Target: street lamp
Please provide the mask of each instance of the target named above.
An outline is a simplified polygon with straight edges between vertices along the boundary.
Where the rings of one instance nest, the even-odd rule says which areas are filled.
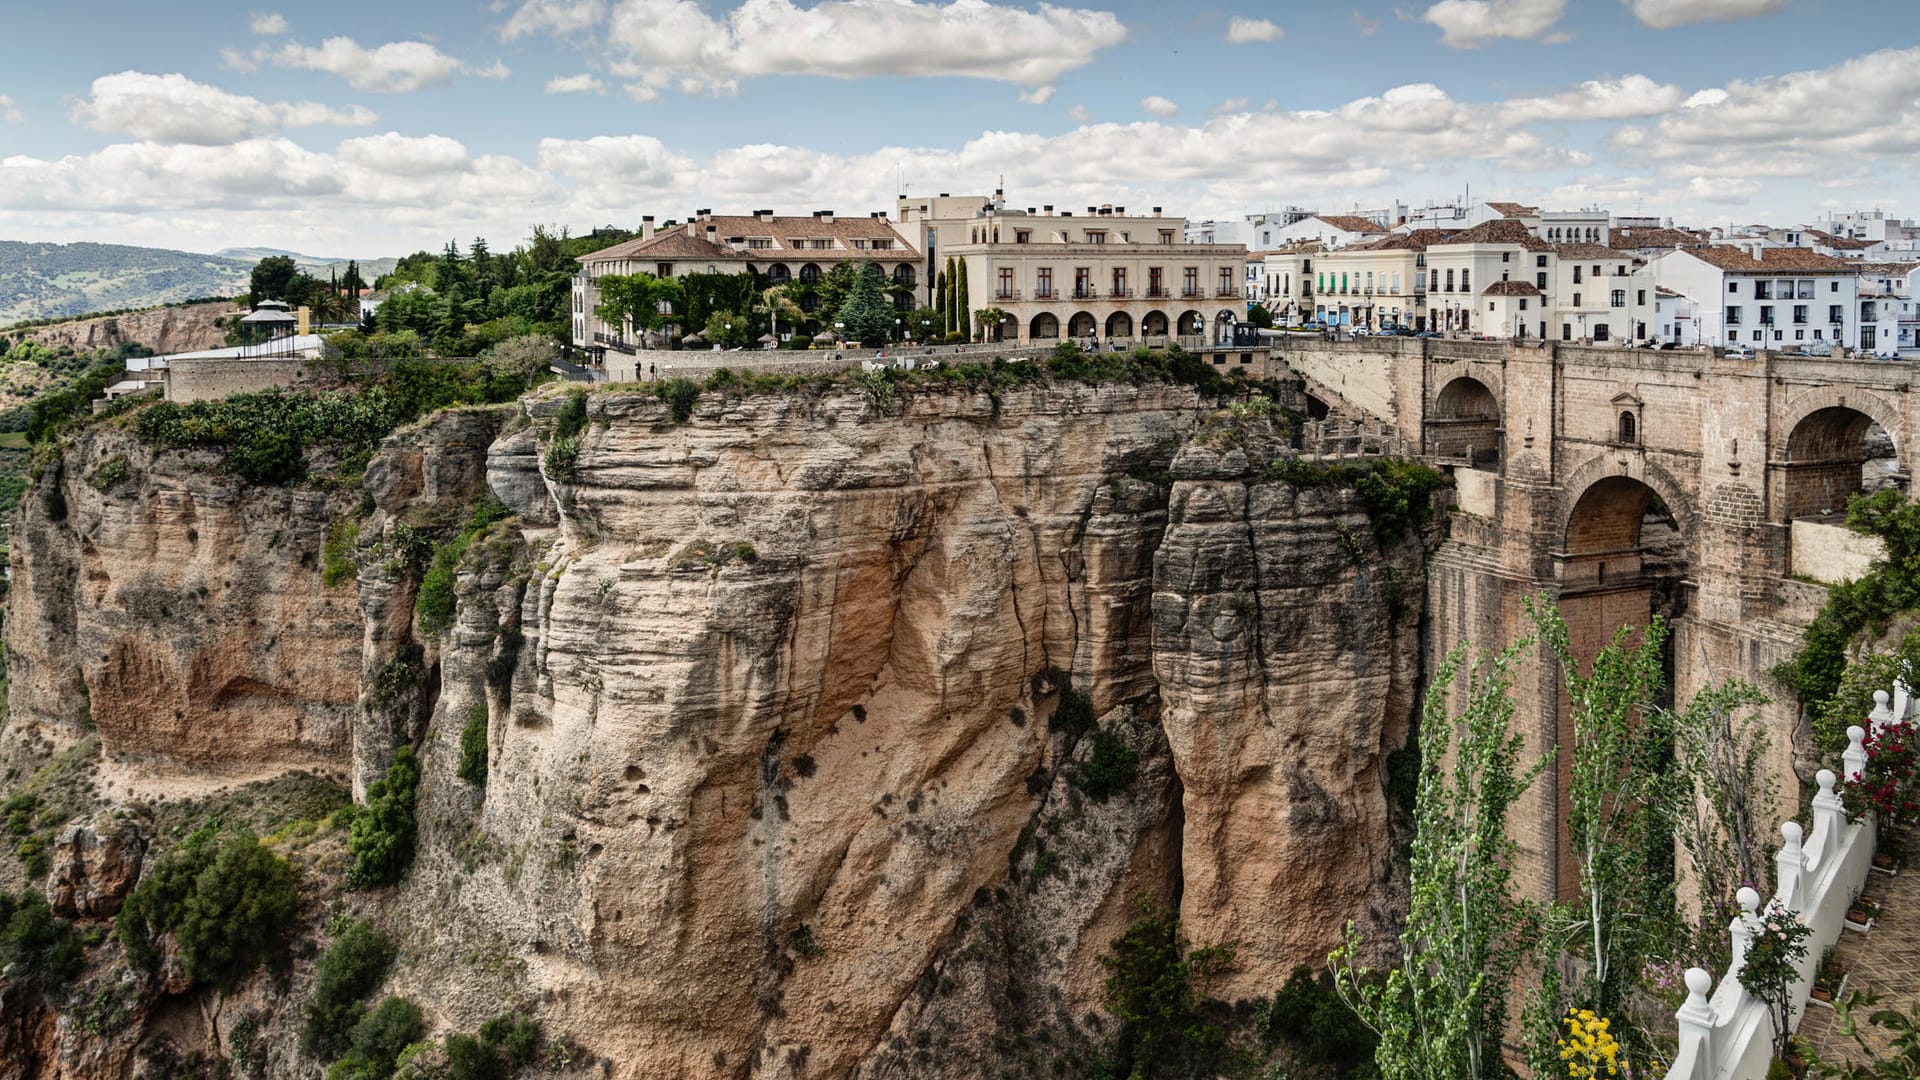
[[[900,340],[904,341],[903,320],[896,317],[896,340]]]
[[[922,342],[930,339],[930,320],[922,318],[923,332]]]

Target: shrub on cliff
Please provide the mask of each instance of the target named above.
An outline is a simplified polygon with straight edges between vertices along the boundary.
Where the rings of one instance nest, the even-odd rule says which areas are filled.
[[[458,567],[473,538],[492,524],[510,514],[497,498],[490,496],[473,511],[469,519],[456,535],[435,546],[416,596],[416,608],[422,633],[435,636],[451,625],[455,609],[455,590]]]
[[[1095,728],[1092,733],[1093,749],[1090,757],[1079,769],[1074,782],[1084,793],[1097,802],[1103,802],[1129,787],[1136,777],[1138,768],[1138,754],[1118,735],[1109,728]]]
[[[350,883],[357,887],[394,884],[403,876],[414,855],[417,832],[415,809],[419,769],[413,750],[404,746],[397,750],[384,779],[370,785],[365,810],[355,817],[350,831],[349,848],[353,861],[349,874]]]
[[[329,1069],[326,1080],[385,1080],[392,1075],[401,1052],[427,1034],[424,1018],[418,1006],[405,998],[390,995],[358,1021],[352,1030],[350,1051]]]
[[[1110,973],[1104,987],[1105,1003],[1122,1024],[1118,1048],[1119,1065],[1137,1077],[1214,1076],[1227,1061],[1228,1049],[1222,1028],[1206,1020],[1201,1011],[1208,979],[1232,963],[1233,949],[1229,946],[1192,947],[1183,957],[1178,946],[1179,921],[1164,906],[1143,895],[1135,899],[1138,917],[1101,961]]]
[[[158,937],[172,932],[179,946],[184,969],[193,981],[229,989],[262,961],[281,949],[298,906],[298,891],[288,864],[244,828],[222,834],[210,823],[161,858],[144,874],[118,914],[114,933],[137,963],[152,963]]]
[[[354,920],[325,952],[317,965],[313,996],[308,1002],[302,1040],[305,1052],[323,1059],[333,1058],[348,1048],[354,1028],[364,1014],[360,1001],[379,984],[396,954],[388,935],[365,920]]]
[[[476,704],[469,711],[469,716],[461,736],[461,755],[458,773],[461,779],[479,786],[485,786],[488,772],[488,715],[484,705]]]
[[[0,984],[34,982],[49,987],[64,986],[75,976],[82,965],[83,946],[70,923],[55,916],[42,895],[31,890],[23,890],[17,897],[0,891]]]
[[[1877,562],[1860,578],[1831,587],[1821,611],[1803,633],[1801,650],[1773,671],[1774,679],[1795,693],[1802,707],[1819,716],[1841,688],[1841,678],[1848,665],[1847,647],[1862,630],[1874,635],[1883,634],[1894,616],[1920,605],[1920,501],[1911,501],[1896,489],[1884,489],[1870,496],[1853,496],[1846,505],[1848,527],[1883,540],[1887,558]]]

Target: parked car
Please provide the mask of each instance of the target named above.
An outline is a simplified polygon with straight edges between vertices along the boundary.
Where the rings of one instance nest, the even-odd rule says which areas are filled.
[[[1423,331],[1415,334],[1414,337],[1425,339],[1441,339],[1445,337],[1443,333],[1435,331]]]
[[[1409,337],[1419,336],[1416,331],[1409,327],[1403,326],[1397,326],[1391,329],[1392,336]]]
[[[1364,326],[1356,327],[1351,330],[1352,335],[1356,337],[1363,337],[1372,336],[1373,332],[1368,328]]]
[[[1755,359],[1756,353],[1751,347],[1744,345],[1736,345],[1728,348],[1725,353],[1726,357],[1730,359],[1747,360]]]

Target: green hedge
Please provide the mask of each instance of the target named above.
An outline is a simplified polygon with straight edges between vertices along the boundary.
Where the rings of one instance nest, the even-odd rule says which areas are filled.
[[[1847,523],[1852,528],[1883,540],[1888,557],[1875,563],[1861,578],[1831,587],[1821,611],[1803,633],[1801,647],[1795,655],[1774,669],[1774,679],[1793,692],[1807,712],[1820,717],[1841,687],[1849,645],[1861,634],[1876,636],[1885,632],[1894,617],[1920,605],[1920,502],[1911,501],[1895,489],[1885,489],[1870,496],[1854,496],[1847,504]]]

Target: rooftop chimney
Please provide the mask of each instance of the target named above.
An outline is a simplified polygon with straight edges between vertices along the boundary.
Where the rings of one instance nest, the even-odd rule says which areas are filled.
[[[950,193],[943,192],[939,194],[939,198],[946,198],[950,197]]]
[[[1098,214],[1098,207],[1090,204],[1086,209],[1088,216],[1094,216]]]
[[[701,220],[704,220],[711,216],[712,212],[711,208],[705,208],[707,209],[702,209],[697,212],[698,216]]]
[[[1155,206],[1151,208],[1153,216],[1158,217],[1162,215],[1162,206]]]
[[[641,234],[643,239],[649,239],[653,237],[655,233],[654,217],[651,215],[647,215],[642,218]]]
[[[769,209],[759,209],[754,211],[754,215],[756,219],[762,222],[770,221],[774,214],[773,210]]]
[[[708,223],[705,228],[706,239],[710,242],[716,241],[717,226]]]
[[[835,219],[834,211],[830,209],[817,211],[816,215],[823,223],[833,223]]]
[[[1047,214],[1052,214],[1054,210],[1054,206],[1051,204],[1045,204],[1043,207],[1043,212]]]

